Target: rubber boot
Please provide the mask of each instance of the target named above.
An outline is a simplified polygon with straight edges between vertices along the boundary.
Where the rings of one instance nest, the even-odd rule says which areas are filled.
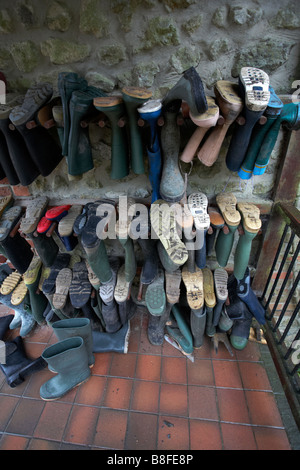
[[[110,333],[114,333],[119,330],[122,326],[119,315],[118,310],[118,306],[115,300],[113,299],[109,304],[105,304],[103,301],[102,308],[102,314],[105,324],[106,332]]]
[[[88,362],[88,356],[84,341],[81,337],[74,336],[63,340],[45,349],[42,354],[43,359],[47,362],[49,369],[58,372],[55,376],[43,384],[40,388],[40,397],[45,400],[54,400],[62,397],[69,391],[78,385],[88,380],[91,375],[91,373]]]
[[[131,165],[132,171],[136,174],[143,174],[145,171],[144,167],[143,152],[143,144],[141,136],[140,130],[137,123],[139,117],[137,109],[139,107],[145,102],[149,100],[152,96],[152,92],[145,88],[133,87],[126,87],[122,89],[122,94],[125,104],[129,121],[130,142],[131,152]]]
[[[242,216],[243,234],[239,234],[239,239],[237,244],[234,256],[234,275],[237,279],[241,279],[244,277],[246,269],[247,268],[250,256],[252,244],[252,241],[256,236],[262,224],[260,218],[260,212],[258,207],[253,204],[245,203],[238,203],[237,206]]]
[[[191,310],[190,317],[191,330],[193,338],[193,342],[194,348],[200,348],[203,344],[204,335],[205,331],[206,323],[206,311],[205,306],[204,308],[197,310]]]
[[[168,333],[175,341],[179,346],[183,353],[189,355],[193,353],[193,337],[189,326],[185,318],[184,313],[182,309],[178,303],[172,306],[170,319],[173,315],[173,321],[171,325],[166,325],[166,329]]]
[[[229,230],[229,232],[225,234],[223,230],[220,231],[217,237],[215,246],[216,256],[218,263],[221,267],[225,267],[227,265],[230,254],[233,246],[235,233],[237,229],[237,226],[233,226],[226,224]]]
[[[268,104],[270,96],[269,87],[269,76],[264,72],[262,70],[250,67],[245,67],[241,69],[239,80],[240,92],[245,101],[245,105],[243,109],[242,114],[245,120],[245,124],[237,127],[236,128],[232,136],[226,156],[226,162],[227,168],[231,171],[238,171],[240,168],[245,157],[254,126],[263,114]]]
[[[0,120],[0,163],[1,167],[0,178],[2,179],[6,177],[7,177],[8,181],[10,185],[16,185],[20,183],[19,179],[13,166],[9,153],[7,146],[5,137],[1,131],[1,118]]]
[[[62,147],[63,146],[64,136],[64,129],[63,110],[63,106],[61,105],[54,105],[52,109],[53,118],[56,125],[57,132],[61,146]]]
[[[222,309],[227,299],[228,295],[228,275],[225,270],[221,268],[216,268],[213,275],[214,277],[214,282],[216,298],[216,304],[214,308],[213,319],[213,327],[218,325]]]
[[[254,292],[251,287],[250,282],[251,281],[249,268],[247,267],[244,277],[241,280],[237,280],[237,294],[240,299],[245,303],[250,311],[256,319],[260,324],[265,324],[266,320],[265,319],[265,311],[263,307],[257,298]]]
[[[68,173],[73,176],[81,175],[92,169],[94,167],[92,151],[89,136],[89,128],[80,126],[82,119],[94,110],[93,103],[93,99],[98,96],[103,96],[104,92],[101,90],[94,87],[87,87],[87,89],[83,91],[73,91],[69,106],[70,112],[70,124],[67,159],[68,163]]]
[[[7,353],[6,354],[6,360],[5,364],[0,362],[0,367],[5,376],[8,385],[13,388],[19,385],[24,381],[26,377],[45,368],[47,364],[41,356],[33,360],[28,358],[25,351],[23,342],[22,337],[18,336],[12,341],[5,343]]]
[[[122,97],[111,96],[106,97],[94,98],[94,105],[97,110],[103,112],[108,117],[111,128],[111,171],[110,175],[111,179],[119,179],[123,178],[129,174],[129,148],[126,129],[126,126],[120,125],[120,119],[124,117],[126,113],[125,106]]]
[[[101,282],[102,283],[106,283],[110,281],[112,277],[112,272],[110,266],[106,249],[105,245],[103,240],[101,240],[98,245],[92,248],[85,246],[84,245],[84,249],[86,253],[88,261],[92,269]]]
[[[118,306],[118,310],[120,321],[122,326],[126,324],[134,315],[136,311],[136,306],[133,301],[131,297],[129,297],[129,298],[122,302],[117,302]]]
[[[172,305],[167,301],[164,311],[161,316],[158,316],[149,314],[149,319],[147,333],[149,341],[152,345],[162,345],[164,341],[164,334],[166,323],[168,322]]]
[[[163,99],[162,103],[164,107],[169,107],[174,103],[180,107],[182,99],[188,103],[191,114],[195,116],[204,113],[208,108],[208,107],[201,78],[194,67],[190,67],[189,69],[184,72],[182,76],[179,80],[171,89]]]
[[[150,100],[143,104],[138,110],[140,117],[148,123],[150,128],[150,137],[147,143],[147,150],[149,169],[149,179],[151,184],[152,190],[152,196],[151,201],[152,203],[157,200],[161,198],[160,194],[159,189],[161,174],[162,165],[161,164],[161,152],[159,140],[158,135],[158,130],[157,121],[160,115],[161,115],[162,105],[160,100]]]
[[[0,318],[0,340],[2,341],[4,338],[9,327],[9,325],[13,319],[14,317],[15,316],[11,314],[1,317]]]
[[[93,344],[93,353],[114,352],[124,354],[128,353],[128,347],[130,331],[130,323],[129,321],[117,331],[112,333],[97,331],[92,330]]]
[[[275,121],[278,117],[282,111],[283,105],[282,101],[277,97],[273,88],[269,85],[270,95],[270,99],[267,107],[264,114],[266,121],[262,126],[259,122],[255,125],[247,151],[245,158],[237,174],[243,179],[247,179],[251,178],[253,169],[254,169],[256,159],[262,145],[264,139],[269,130],[273,125]]]
[[[185,193],[185,182],[180,170],[178,163],[180,140],[180,131],[177,122],[177,113],[175,109],[175,112],[166,112],[164,115],[165,122],[161,132],[161,141],[163,160],[163,166],[160,187],[160,193],[163,199],[168,202],[179,202],[183,197]]]
[[[283,124],[290,130],[295,130],[299,129],[300,123],[300,104],[290,103],[283,106],[280,114],[266,135],[260,148],[258,155],[257,155],[253,171],[253,175],[260,175],[264,173],[270,158],[273,149],[276,143],[281,124]]]
[[[212,271],[208,268],[204,268],[202,271],[203,275],[203,283],[204,299],[206,315],[206,322],[205,331],[208,336],[211,337],[215,334],[215,327],[213,324],[213,317],[214,309],[216,305],[216,298],[214,284],[214,279]]]
[[[252,322],[252,315],[248,308],[244,315],[244,319],[236,320],[234,321],[230,336],[230,340],[231,344],[235,349],[239,350],[243,350],[246,346],[248,342],[249,335]]]
[[[225,223],[223,218],[220,213],[216,208],[210,207],[208,208],[208,212],[210,219],[210,230],[209,228],[206,234],[206,252],[207,256],[210,256],[213,250],[216,239],[219,232],[224,226]]]
[[[59,341],[75,336],[80,336],[83,340],[87,351],[88,357],[88,363],[91,368],[95,362],[95,358],[93,354],[93,347],[92,332],[91,323],[88,318],[73,318],[71,319],[67,319],[54,322],[52,325],[53,330],[56,336]]]
[[[60,73],[58,76],[58,88],[60,96],[62,101],[63,111],[63,121],[64,131],[62,149],[62,154],[67,157],[68,151],[69,134],[70,126],[70,112],[69,105],[72,95],[73,91],[78,90],[85,90],[88,85],[86,80],[79,76],[75,73]]]
[[[123,248],[125,252],[125,271],[126,281],[128,282],[132,282],[136,274],[137,264],[134,250],[134,246],[133,241],[128,235],[125,239],[125,236],[121,231],[118,237],[119,241]]]
[[[15,268],[20,274],[24,274],[28,268],[33,257],[33,252],[29,244],[20,234],[18,231],[13,237],[7,236],[4,240],[0,240],[1,245],[4,249],[7,257]]]
[[[157,241],[150,238],[146,239],[138,238],[137,242],[141,249],[143,256],[143,264],[141,273],[140,280],[142,284],[149,284],[153,281],[157,274],[158,268],[157,244]]]
[[[42,271],[42,263],[39,257],[34,257],[31,262],[27,270],[24,274],[24,281],[29,293],[30,304],[33,317],[38,324],[43,324],[45,320],[43,314],[45,310],[48,303],[47,299],[43,292],[38,290],[39,282]]]

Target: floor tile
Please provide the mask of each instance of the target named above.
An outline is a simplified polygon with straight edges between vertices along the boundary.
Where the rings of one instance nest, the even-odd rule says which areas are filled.
[[[109,377],[107,380],[107,384],[106,391],[103,402],[103,406],[116,409],[128,409],[130,401],[132,386],[132,380],[128,379]]]
[[[162,357],[162,364],[161,381],[163,382],[170,383],[187,384],[187,359],[182,357],[183,358],[167,357]]]
[[[30,440],[24,437],[9,435],[5,435],[4,434],[0,440],[0,446],[1,450],[25,450],[27,447],[29,441]]]
[[[160,404],[159,408],[161,414],[167,414],[183,416],[188,416],[188,400],[187,395],[188,393],[186,385],[172,384],[161,384],[160,400]]]
[[[254,436],[252,427],[243,425],[226,423],[220,423],[221,427],[224,449],[227,450],[256,450],[257,448]]]
[[[0,431],[4,431],[8,422],[12,415],[19,401],[19,397],[9,396],[0,396],[0,411],[1,409],[0,418]]]
[[[191,385],[201,385],[214,386],[215,384],[212,362],[210,359],[195,359],[195,362],[193,363],[190,361],[187,362],[188,384]]]
[[[93,375],[107,375],[109,372],[112,359],[113,353],[95,353],[95,363],[91,371]]]
[[[222,441],[221,437],[220,426],[218,422],[199,420],[201,419],[189,419],[190,431],[190,450],[222,450]]]
[[[217,388],[217,395],[220,417],[221,420],[230,422],[239,423],[243,423],[250,424],[250,419],[248,411],[248,408],[244,392],[243,390],[231,389],[223,389]]]
[[[39,419],[45,404],[42,400],[33,400],[23,398],[25,399],[20,400],[16,408],[15,409],[11,419],[6,428],[6,432],[25,435],[31,436]]]
[[[155,450],[157,442],[157,434],[158,416],[155,414],[149,414],[134,412],[130,411],[128,419],[128,424],[126,436],[124,450]]]
[[[135,380],[133,384],[131,407],[132,410],[156,413],[159,409],[159,402],[160,384],[157,382],[143,381],[139,380]]]
[[[268,377],[267,373],[265,369],[262,365],[258,363],[244,362],[240,362],[239,367],[244,388],[247,389],[260,390],[271,391],[272,389]]]
[[[31,439],[28,445],[27,450],[46,450],[44,451],[60,450],[61,445],[60,442],[48,440],[38,439],[32,438],[34,439]]]
[[[87,406],[79,405],[74,405],[68,420],[63,438],[64,441],[74,443],[80,444],[87,445],[93,442],[96,426],[99,414],[99,408]]]
[[[109,375],[113,376],[124,377],[130,377],[130,378],[134,377],[137,358],[137,355],[133,353],[127,354],[123,354],[113,353],[112,360]]]
[[[68,403],[52,402],[46,402],[46,403],[38,422],[33,434],[33,436],[37,438],[48,439],[53,439],[59,441],[62,439],[65,428],[71,409],[72,405]]]
[[[105,391],[107,381],[106,377],[98,376],[91,376],[88,381],[83,384],[77,388],[77,392],[74,400],[75,403],[93,406],[100,406],[102,403]]]
[[[242,388],[242,383],[238,366],[238,363],[235,361],[228,361],[214,360],[212,361],[215,379],[215,383],[217,387],[225,387],[238,388]]]
[[[289,450],[291,449],[285,430],[267,427],[253,427],[255,437],[257,444],[258,450]]]
[[[139,354],[137,358],[136,371],[135,377],[143,380],[160,381],[161,373],[161,358],[162,357],[148,354],[142,355]]]
[[[245,393],[248,405],[251,422],[253,424],[265,426],[274,426],[283,427],[282,420],[273,393],[261,391],[247,391],[246,389]]]
[[[205,419],[218,420],[218,413],[216,399],[216,394],[215,389],[211,387],[193,386],[189,386],[188,389],[189,418],[198,418]]]
[[[100,411],[94,437],[93,444],[95,446],[122,450],[124,446],[125,437],[127,425],[127,411],[108,409],[102,408]]]
[[[157,449],[160,450],[184,450],[189,449],[189,426],[188,419],[184,418],[164,416],[159,416],[158,428]]]

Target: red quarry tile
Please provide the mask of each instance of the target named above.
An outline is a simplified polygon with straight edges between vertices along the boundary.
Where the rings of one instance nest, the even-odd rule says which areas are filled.
[[[190,361],[187,362],[188,382],[189,385],[202,385],[213,386],[215,385],[213,372],[212,361],[209,359],[195,359],[194,364]]]
[[[105,377],[97,376],[91,376],[88,381],[78,388],[77,387],[77,392],[75,398],[75,403],[83,404],[93,406],[98,406],[102,404],[106,383],[107,379]]]
[[[96,353],[94,354],[95,358],[95,363],[91,371],[93,375],[107,375],[109,372],[110,367],[112,359],[113,353]]]
[[[147,334],[147,326],[146,326],[141,329],[139,347],[138,352],[141,354],[156,354],[160,355],[162,350],[162,346],[160,345],[152,345],[149,341]]]
[[[222,441],[221,437],[220,426],[218,422],[191,419],[189,420],[190,430],[190,450],[222,450]]]
[[[115,353],[112,357],[111,367],[110,370],[109,375],[113,376],[122,377],[133,378],[135,373],[135,369],[137,357],[136,353],[128,354],[119,354]]]
[[[218,413],[216,401],[216,394],[215,389],[211,387],[193,386],[189,386],[188,389],[189,416],[191,418],[198,418],[207,419],[218,420]]]
[[[0,449],[3,450],[25,450],[27,447],[29,441],[30,440],[24,437],[9,435],[3,435],[0,441]]]
[[[140,336],[141,332],[140,319],[136,314],[133,319],[130,322],[130,334],[128,347],[128,351],[129,353],[136,352],[138,351],[140,342]]]
[[[1,393],[6,394],[12,396],[22,396],[22,395],[28,384],[28,378],[26,378],[24,382],[23,382],[15,388],[11,388],[7,383],[4,373],[0,369],[0,389]]]
[[[261,390],[268,391],[273,391],[269,381],[266,370],[261,364],[257,363],[244,362],[240,362],[239,367],[243,383],[245,389]]]
[[[91,443],[93,439],[97,423],[99,414],[99,408],[79,405],[74,405],[71,412],[66,428],[63,438],[64,441],[74,443],[87,445]]]
[[[137,358],[136,372],[135,377],[144,380],[156,381],[160,381],[161,371],[161,357],[159,356],[145,354],[144,356],[139,354]]]
[[[174,347],[169,343],[165,340],[164,341],[162,347],[162,355],[164,356],[181,357],[181,358],[185,356],[179,350]]]
[[[224,450],[257,450],[252,427],[238,424],[220,423],[223,438]]]
[[[133,386],[132,398],[131,405],[131,409],[138,411],[150,412],[154,413],[158,412],[159,398],[160,384],[156,382],[144,381],[139,380],[135,380]]]
[[[273,394],[269,392],[259,391],[245,391],[246,399],[248,404],[251,423],[264,426],[272,426],[283,427],[282,421],[277,405],[276,401]]]
[[[124,446],[125,437],[127,424],[127,411],[114,410],[110,409],[101,408],[97,424],[96,429],[93,445],[101,447],[123,450]]]
[[[187,384],[187,359],[182,357],[183,358],[167,357],[162,357],[162,365],[161,382],[172,383]]]
[[[256,439],[258,450],[292,450],[288,440],[285,430],[267,427],[253,427],[254,433]]]
[[[132,387],[132,379],[114,378],[108,378],[107,383],[106,392],[103,403],[103,406],[112,408],[117,409],[125,409],[127,410],[129,406]]]
[[[225,361],[213,360],[212,362],[214,371],[215,379],[215,383],[217,387],[225,387],[238,388],[242,388],[242,384],[238,366],[238,363],[235,361]]]
[[[161,384],[160,401],[160,413],[165,414],[169,414],[183,416],[188,416],[187,387],[186,385],[165,384]]]
[[[27,357],[31,359],[35,359],[39,357],[43,352],[47,346],[47,344],[35,342],[24,342],[25,350]]]
[[[259,347],[258,343],[250,341],[249,340],[246,346],[243,350],[235,350],[236,356],[238,360],[257,362],[260,360],[261,356]]]
[[[149,414],[134,412],[129,412],[127,431],[125,441],[124,450],[156,450],[157,431],[158,416],[153,414]]]
[[[158,427],[157,450],[184,450],[189,449],[189,426],[188,419],[184,418],[164,416],[160,416],[159,419]]]
[[[51,439],[59,441],[62,439],[67,420],[71,410],[72,405],[67,403],[53,402],[46,402],[45,406],[37,425],[34,431],[34,437],[38,438],[47,439]]]
[[[19,400],[19,398],[18,397],[10,396],[0,396],[0,408],[1,412],[0,417],[0,431],[4,431],[7,424],[14,411],[15,407],[16,407]]]
[[[19,403],[15,410],[11,419],[6,429],[6,432],[18,434],[28,435],[32,435],[33,432],[39,419],[45,404],[42,400],[36,400],[23,398]]]
[[[213,350],[213,344],[210,338],[206,337],[205,337],[202,345],[200,348],[194,349],[194,355],[195,359],[210,359],[211,357],[211,353]]]
[[[31,439],[29,444],[27,448],[29,450],[44,450],[49,451],[54,450],[60,450],[60,442],[51,441],[47,440],[39,439]]]
[[[237,423],[243,423],[250,424],[250,421],[246,399],[243,390],[229,389],[223,389],[217,388],[217,396],[219,408],[220,416],[221,421],[227,421]]]
[[[48,324],[45,324],[41,325],[36,325],[32,331],[30,333],[24,340],[25,344],[27,345],[28,343],[35,342],[43,343],[47,344],[49,341],[51,337],[52,339],[53,332],[52,328],[47,325]],[[58,340],[54,334],[54,336],[55,342],[59,341]]]

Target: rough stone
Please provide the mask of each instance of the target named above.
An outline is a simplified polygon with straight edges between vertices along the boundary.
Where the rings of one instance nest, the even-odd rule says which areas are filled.
[[[180,47],[175,51],[177,52],[170,57],[170,63],[172,67],[176,72],[180,74],[192,66],[197,67],[203,55],[201,52],[200,48],[184,47]]]
[[[271,24],[277,28],[291,29],[296,29],[300,27],[300,19],[299,15],[297,16],[294,11],[290,10],[280,9],[277,13],[275,17],[274,17],[270,20],[270,24]]]
[[[18,69],[23,72],[30,72],[34,70],[39,63],[40,58],[40,54],[38,48],[36,44],[29,40],[27,41],[13,43],[10,47],[10,51],[14,61]]]
[[[19,16],[21,22],[26,29],[30,29],[36,26],[37,26],[37,21],[36,17],[34,13],[34,8],[31,2],[27,0],[19,2],[18,1],[16,8],[17,15]]]
[[[190,35],[197,31],[198,29],[202,24],[203,19],[203,15],[201,14],[200,14],[193,17],[186,21],[182,24],[182,30],[186,32],[186,33]]]
[[[214,13],[212,19],[212,24],[220,28],[225,27],[226,27],[227,13],[227,8],[226,6],[222,6],[222,7],[217,8]]]
[[[113,44],[111,45],[103,46],[98,48],[98,52],[97,53],[100,63],[111,66],[111,65],[115,65],[122,61],[126,59],[126,48],[121,44]]]
[[[165,7],[168,12],[170,12],[176,9],[182,9],[187,8],[191,5],[196,3],[196,0],[159,0]]]
[[[142,3],[142,0],[113,0],[112,5],[112,11],[117,14],[122,29],[126,32],[130,31],[132,22],[133,15],[138,6]],[[145,4],[146,7],[153,6],[153,2],[146,1]]]
[[[219,38],[210,43],[208,53],[209,59],[214,61],[218,59],[222,54],[226,54],[230,49],[229,42],[225,37],[225,39]]]
[[[41,51],[44,56],[50,56],[50,61],[54,64],[66,64],[74,62],[78,62],[82,61],[87,58],[90,54],[91,50],[91,46],[88,44],[81,44],[56,38],[51,38],[41,43]]]
[[[79,28],[82,33],[92,34],[98,38],[101,38],[107,36],[109,23],[106,16],[103,12],[100,4],[98,0],[82,0],[81,7]]]
[[[55,30],[64,32],[68,30],[70,26],[72,18],[71,12],[67,6],[62,2],[57,1],[53,1],[49,6],[46,15],[45,23],[47,27],[51,30]]]
[[[7,49],[3,48],[0,48],[0,69],[4,70],[8,69],[12,61],[12,59],[10,53]]]
[[[238,52],[235,58],[235,62],[231,72],[233,77],[237,77],[241,68],[249,65],[263,69],[266,73],[270,73],[286,62],[289,56],[290,50],[293,44],[292,42],[286,42],[272,38],[268,38],[252,44]]]
[[[145,87],[151,87],[153,84],[155,76],[159,71],[159,67],[156,63],[152,61],[153,62],[142,62],[137,65],[133,68],[132,75],[132,83],[134,86]]]
[[[254,25],[255,24],[262,18],[263,14],[263,10],[260,8],[253,9],[249,9],[245,7],[239,6],[233,6],[232,8],[231,6],[229,13],[229,17],[232,21],[234,23],[238,25],[242,25],[246,24],[250,26]]]
[[[172,18],[159,16],[153,18],[149,20],[147,29],[144,36],[145,40],[144,45],[141,47],[144,49],[151,49],[157,46],[179,45],[179,40],[177,28]]]
[[[12,19],[8,10],[6,9],[2,9],[0,12],[0,33],[4,33],[7,34],[13,32],[14,28]]]
[[[97,72],[92,71],[88,71],[84,78],[88,81],[89,85],[95,86],[98,87],[107,92],[111,92],[114,88],[115,86],[115,82],[109,78]]]

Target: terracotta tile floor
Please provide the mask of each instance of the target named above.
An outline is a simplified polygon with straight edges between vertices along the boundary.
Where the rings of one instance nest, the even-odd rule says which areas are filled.
[[[265,368],[261,359],[259,345],[250,341],[244,351],[234,351],[234,357],[230,356],[222,343],[217,355],[207,337],[202,348],[196,351],[194,364],[166,342],[160,347],[152,346],[147,339],[147,315],[139,309],[131,322],[131,332],[128,355],[119,355],[114,353],[96,354],[96,362],[90,379],[57,401],[46,402],[40,399],[39,388],[52,375],[48,368],[32,375],[16,388],[9,388],[0,370],[0,449],[36,449],[65,450],[80,449],[147,450],[179,450],[292,449]],[[57,340],[49,326],[38,327],[24,341],[28,357],[38,357],[46,347]],[[17,336],[18,329],[9,335]],[[8,313],[2,309],[2,315]]]

